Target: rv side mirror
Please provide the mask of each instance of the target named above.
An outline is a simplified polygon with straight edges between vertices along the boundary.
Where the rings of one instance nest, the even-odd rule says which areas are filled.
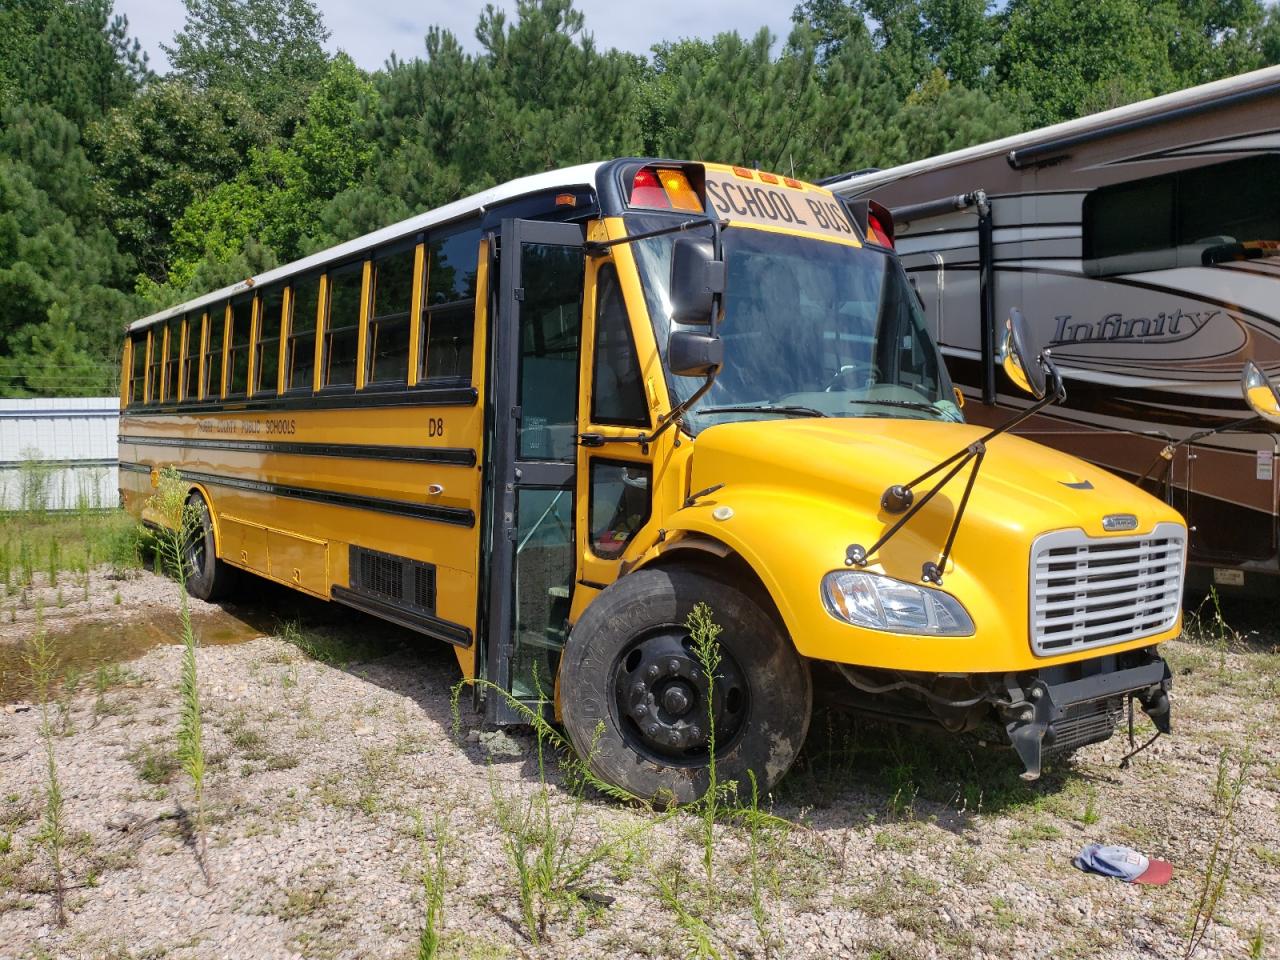
[[[1047,392],[1047,377],[1049,366],[1043,355],[1043,349],[1036,344],[1029,325],[1021,312],[1015,308],[1009,314],[1001,352],[1000,362],[1005,372],[1018,387],[1038,400],[1043,399]]]
[[[680,237],[674,240],[670,282],[671,319],[674,323],[696,325],[711,325],[714,321],[715,296],[724,292],[725,271],[723,261],[716,259],[712,241],[704,238]]]
[[[670,372],[678,376],[713,376],[723,364],[723,343],[717,336],[708,333],[685,331],[676,331],[671,333],[668,343],[667,355]]]
[[[1262,418],[1273,424],[1280,424],[1280,388],[1251,360],[1245,363],[1242,373],[1241,383],[1243,395],[1250,408]]]

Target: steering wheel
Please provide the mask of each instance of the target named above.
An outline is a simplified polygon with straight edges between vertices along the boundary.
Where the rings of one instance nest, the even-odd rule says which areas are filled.
[[[832,392],[838,382],[848,374],[856,371],[860,368],[853,364],[843,364],[839,369],[823,388],[823,392]]]

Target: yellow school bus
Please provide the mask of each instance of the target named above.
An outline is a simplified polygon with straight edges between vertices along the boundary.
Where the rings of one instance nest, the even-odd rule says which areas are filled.
[[[891,243],[892,228],[882,208],[849,206],[815,185],[761,171],[707,163],[625,158],[515,180],[130,324],[123,360],[120,462],[123,503],[144,521],[160,469],[178,468],[204,527],[190,548],[192,594],[222,596],[245,571],[372,614],[453,646],[463,677],[478,679],[476,704],[493,723],[520,722],[522,706],[554,713],[599,775],[638,796],[692,799],[706,787],[711,701],[718,770],[726,779],[772,786],[793,761],[806,736],[815,682],[878,714],[1007,740],[1033,778],[1046,755],[1110,737],[1125,701],[1135,699],[1167,731],[1169,674],[1156,645],[1178,634],[1187,528],[1171,508],[1099,468],[1017,437],[969,425]],[[1001,363],[1039,408],[1063,395],[1060,377],[1011,316]],[[693,649],[685,619],[703,601],[720,627],[721,663],[709,682]]]

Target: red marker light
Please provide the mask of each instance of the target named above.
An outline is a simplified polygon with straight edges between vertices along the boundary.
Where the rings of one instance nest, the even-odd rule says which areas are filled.
[[[650,168],[641,168],[635,175],[631,191],[630,202],[632,206],[660,209],[670,209],[671,204],[655,173]]]
[[[894,249],[894,244],[889,234],[874,214],[868,214],[867,239],[871,242],[888,249]]]

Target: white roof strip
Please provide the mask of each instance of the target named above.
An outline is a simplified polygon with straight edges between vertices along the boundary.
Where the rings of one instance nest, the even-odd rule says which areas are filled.
[[[372,232],[237,283],[163,310],[133,322],[128,327],[129,331],[171,318],[261,286],[361,253],[388,242],[458,219],[496,204],[522,196],[552,189],[595,185],[595,176],[602,162],[593,162],[519,178]]]
[[[1229,96],[1280,81],[1280,66],[1273,66],[1243,74],[1001,139],[871,173],[860,174],[825,184],[826,188],[838,194],[852,195],[883,184],[928,171],[959,164],[985,156],[1006,154],[1045,142],[1061,139]]]

